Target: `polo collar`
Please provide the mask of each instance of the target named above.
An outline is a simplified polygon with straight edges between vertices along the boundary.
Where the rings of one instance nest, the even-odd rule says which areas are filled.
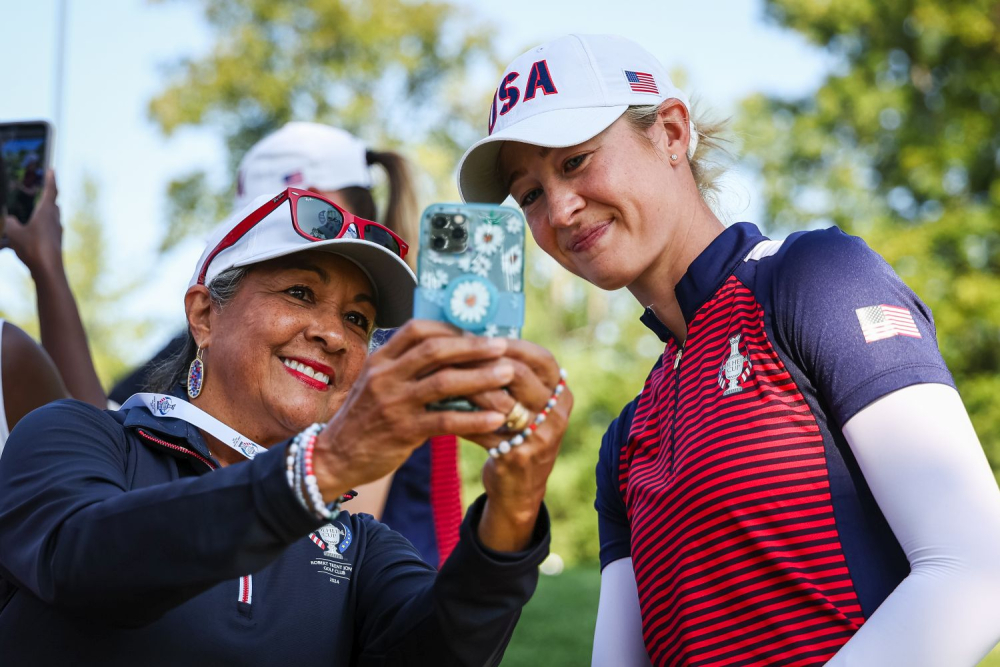
[[[767,239],[753,223],[741,222],[729,226],[696,257],[674,289],[686,323],[690,323],[698,311],[718,290],[757,244]],[[672,332],[657,318],[652,309],[647,307],[640,319],[645,326],[654,332],[663,343],[676,339]]]

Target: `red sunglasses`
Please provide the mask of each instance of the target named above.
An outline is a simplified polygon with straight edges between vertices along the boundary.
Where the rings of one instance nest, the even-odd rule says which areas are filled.
[[[290,202],[292,226],[296,233],[312,243],[346,237],[363,239],[386,248],[401,258],[405,258],[409,247],[403,239],[383,225],[354,215],[323,196],[310,191],[290,187],[263,204],[238,223],[213,250],[205,261],[198,278],[198,284],[203,284],[211,261],[224,250],[234,245],[256,225],[286,201]]]

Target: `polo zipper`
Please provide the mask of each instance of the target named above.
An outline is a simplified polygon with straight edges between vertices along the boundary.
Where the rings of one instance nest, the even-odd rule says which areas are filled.
[[[673,408],[670,420],[668,441],[669,461],[668,470],[673,473],[676,455],[675,437],[676,427],[679,411],[679,390],[681,373],[680,369],[684,348],[683,344],[679,346],[674,358],[673,367],[675,376],[674,380],[673,397]]]
[[[253,584],[252,575],[247,574],[239,578],[238,583],[239,588],[237,602],[237,610],[240,615],[248,619],[252,619],[252,602]]]

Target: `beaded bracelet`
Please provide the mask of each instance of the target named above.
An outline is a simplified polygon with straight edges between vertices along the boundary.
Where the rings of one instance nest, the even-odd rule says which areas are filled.
[[[567,374],[566,370],[561,368],[559,372],[560,379],[553,392],[542,411],[537,414],[533,423],[509,440],[502,441],[494,448],[489,448],[489,455],[493,458],[497,458],[502,455],[510,452],[513,447],[519,446],[546,420],[549,413],[557,404],[558,398],[565,389]]]
[[[312,512],[322,519],[330,520],[339,514],[341,503],[358,495],[352,490],[327,506],[324,500],[314,473],[313,462],[313,454],[318,434],[325,428],[323,424],[315,423],[297,435],[289,446],[286,461],[286,477],[298,500],[305,509]],[[301,491],[304,484],[306,495]]]
[[[306,501],[301,489],[301,470],[297,463],[298,455],[302,448],[302,442],[304,435],[304,431],[295,436],[287,449],[286,464],[286,477],[290,487],[294,492],[301,506],[308,511],[312,511]]]

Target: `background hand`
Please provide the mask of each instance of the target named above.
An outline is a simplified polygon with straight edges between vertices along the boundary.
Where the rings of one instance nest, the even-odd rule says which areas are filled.
[[[45,184],[40,198],[27,224],[22,224],[15,219],[7,219],[5,227],[5,235],[1,243],[3,247],[10,247],[35,278],[46,271],[62,270],[62,228],[60,210],[56,201],[58,193],[54,172],[48,169],[45,176]]]

